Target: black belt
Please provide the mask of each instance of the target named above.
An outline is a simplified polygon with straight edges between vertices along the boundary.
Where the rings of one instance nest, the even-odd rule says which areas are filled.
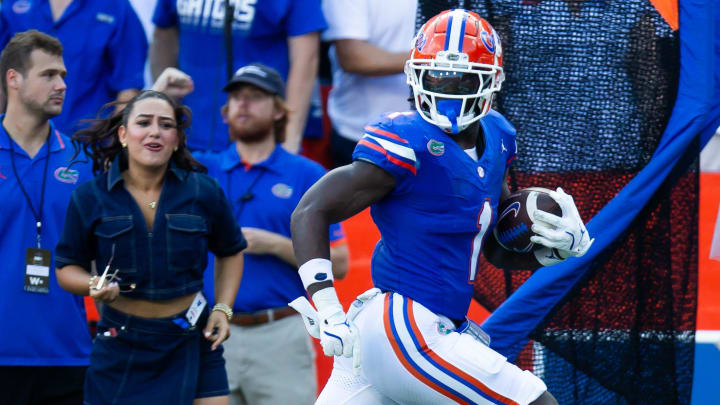
[[[274,308],[255,312],[253,313],[234,313],[229,323],[240,326],[252,326],[264,324],[282,319],[299,313],[290,307],[286,307]]]

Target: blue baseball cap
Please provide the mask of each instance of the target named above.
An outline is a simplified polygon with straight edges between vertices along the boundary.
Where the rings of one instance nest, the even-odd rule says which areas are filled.
[[[285,98],[285,86],[282,77],[275,69],[259,63],[254,63],[242,67],[238,69],[228,83],[223,87],[222,91],[227,92],[239,84],[246,83],[254,85],[272,94]]]

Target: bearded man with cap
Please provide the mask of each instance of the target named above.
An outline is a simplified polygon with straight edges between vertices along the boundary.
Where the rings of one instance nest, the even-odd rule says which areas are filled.
[[[242,280],[233,309],[234,313],[231,322],[231,337],[223,344],[232,404],[312,404],[315,400],[317,387],[315,374],[314,351],[299,314],[286,304],[305,293],[293,252],[290,230],[291,215],[302,196],[325,172],[322,166],[306,158],[289,153],[281,145],[284,140],[289,111],[285,102],[285,87],[279,72],[262,64],[252,64],[239,68],[222,90],[228,95],[221,112],[229,130],[230,147],[221,152],[198,153],[193,155],[208,168],[208,174],[216,178],[233,206],[234,214],[248,243]],[[334,224],[329,227],[330,254],[336,279],[345,277],[348,266],[348,251],[341,224]],[[179,86],[191,91],[191,79],[174,69],[162,74],[154,88],[170,92]],[[211,297],[214,286],[211,271],[205,271],[206,297]]]

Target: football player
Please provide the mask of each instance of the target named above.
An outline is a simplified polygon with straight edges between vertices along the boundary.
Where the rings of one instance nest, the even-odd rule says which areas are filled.
[[[313,334],[319,335],[325,354],[335,356],[333,373],[316,403],[323,404],[436,404],[449,403],[556,404],[542,380],[527,371],[522,370],[488,347],[488,340],[478,325],[466,319],[481,248],[490,262],[504,268],[536,268],[584,254],[592,243],[571,197],[559,190],[551,193],[563,210],[563,217],[540,211],[535,214],[533,242],[543,246],[530,253],[516,253],[501,248],[491,232],[496,221],[498,203],[510,193],[506,184],[507,170],[516,155],[515,129],[502,115],[491,109],[492,98],[503,82],[502,49],[498,35],[488,22],[474,13],[455,8],[431,18],[418,32],[405,69],[408,83],[413,89],[416,111],[389,113],[369,123],[353,154],[353,163],[329,172],[304,195],[292,217],[292,239],[303,283],[317,310],[318,326]],[[345,314],[334,289],[328,246],[327,227],[368,207],[381,235],[372,257],[372,278],[375,288],[361,295]]]

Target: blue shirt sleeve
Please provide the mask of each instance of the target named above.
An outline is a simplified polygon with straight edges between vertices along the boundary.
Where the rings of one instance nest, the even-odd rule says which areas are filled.
[[[411,143],[398,133],[397,129],[387,124],[393,121],[385,119],[380,122],[374,122],[364,127],[365,132],[363,137],[358,142],[353,153],[353,160],[363,160],[378,166],[393,176],[396,181],[396,191],[403,189],[406,183],[417,175],[417,162],[418,158]]]
[[[90,242],[88,238],[90,230],[83,220],[78,202],[78,193],[77,189],[72,194],[68,206],[63,230],[59,241],[55,250],[55,268],[60,268],[69,265],[77,265],[90,272],[90,263],[94,258],[90,248]]]
[[[212,226],[208,238],[210,251],[218,257],[225,257],[233,255],[239,252],[247,247],[247,243],[233,215],[231,207],[223,191],[218,184],[216,180],[212,179],[212,183],[214,187],[215,201],[215,209],[213,213]]]
[[[157,27],[164,28],[174,27],[178,25],[178,17],[175,0],[158,0],[153,14],[152,21]]]
[[[329,242],[333,242],[341,240],[345,238],[346,236],[344,230],[344,229],[341,223],[334,223],[336,224],[331,224],[329,228]]]
[[[129,89],[142,89],[144,85],[144,68],[148,53],[148,44],[145,32],[139,19],[134,10],[126,0],[123,13],[119,16],[121,20],[118,25],[116,31],[111,38],[107,55],[110,59],[111,73],[108,79],[109,87],[116,92]]]
[[[286,28],[288,36],[298,36],[312,32],[325,30],[328,26],[322,11],[320,0],[291,0],[289,13],[287,19]]]

